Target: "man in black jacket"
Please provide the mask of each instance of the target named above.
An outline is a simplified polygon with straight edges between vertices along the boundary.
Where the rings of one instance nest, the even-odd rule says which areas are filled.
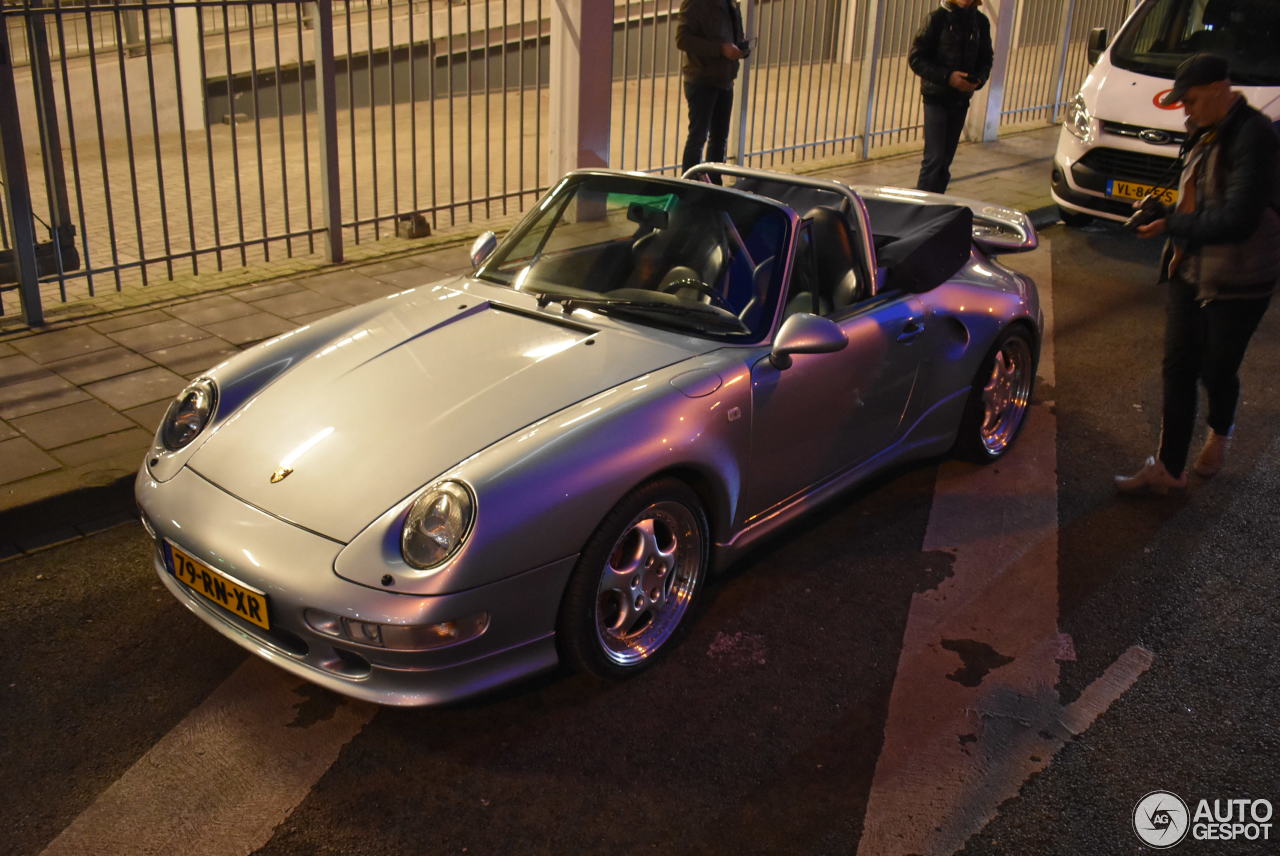
[[[1163,421],[1158,451],[1135,475],[1114,478],[1120,491],[1162,493],[1187,486],[1186,462],[1195,423],[1199,380],[1207,391],[1209,434],[1192,468],[1202,478],[1216,474],[1224,465],[1239,396],[1238,371],[1249,341],[1266,310],[1280,274],[1280,140],[1269,119],[1231,89],[1226,60],[1210,54],[1197,54],[1179,65],[1172,90],[1162,101],[1163,106],[1183,105],[1190,134],[1175,208],[1156,212],[1156,219],[1136,229],[1143,239],[1167,235],[1159,279],[1169,287],[1163,368]]]
[[[917,184],[917,189],[944,193],[950,180],[950,168],[965,121],[972,93],[984,85],[989,76],[993,60],[993,53],[988,18],[977,10],[981,0],[945,0],[929,14],[914,39],[908,58],[912,71],[920,77],[924,111],[925,147]]]
[[[736,0],[682,0],[676,34],[676,47],[686,55],[682,71],[689,118],[688,133],[682,156],[682,172],[703,161],[720,162],[725,161],[733,98],[733,88],[741,60],[747,56],[749,48],[743,32],[741,13]]]

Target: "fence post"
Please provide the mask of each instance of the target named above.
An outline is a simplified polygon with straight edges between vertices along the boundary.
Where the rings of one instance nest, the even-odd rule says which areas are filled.
[[[36,2],[30,12],[27,23],[28,47],[35,98],[36,114],[41,142],[46,189],[54,248],[54,261],[59,275],[64,274],[72,260],[75,242],[75,230],[70,213],[62,146],[51,71],[52,64],[44,15],[39,9],[42,3]],[[78,268],[78,258],[73,262]]]
[[[862,159],[868,159],[875,125],[876,89],[880,57],[883,42],[882,37],[885,4],[874,0],[869,0],[872,4],[871,12],[867,16],[867,25],[862,63],[866,71],[867,88],[865,94],[867,99],[862,124]]]
[[[8,32],[8,20],[0,14],[0,113],[5,119],[0,125],[0,176],[4,181],[8,196],[8,206],[21,305],[24,321],[30,326],[41,326],[44,322],[39,286],[32,212]]]
[[[994,0],[995,30],[994,58],[991,75],[985,88],[986,96],[984,108],[981,112],[983,119],[981,140],[985,142],[995,141],[998,137],[1010,56],[1016,24],[1018,3],[1014,0]]]
[[[550,79],[549,164],[552,184],[564,173],[573,169],[609,166],[612,81],[612,52],[614,4],[600,0],[554,0],[550,13]]]
[[[200,54],[204,49],[199,34],[198,18],[199,10],[192,6],[179,6],[174,11],[174,31],[172,39],[178,67],[178,95],[183,108],[183,132],[203,131],[205,112],[203,102],[204,81],[201,73],[202,66]]]
[[[309,5],[313,11],[310,17],[315,23],[315,60],[314,64],[317,120],[320,132],[320,160],[323,218],[327,260],[332,263],[342,262],[344,257],[342,231],[341,204],[336,111],[336,95],[332,0],[317,0]]]
[[[751,108],[752,61],[748,58],[740,63],[741,71],[741,80],[737,99],[738,105],[738,115],[736,149],[736,162],[740,165],[745,165],[748,142],[748,131]],[[747,9],[744,24],[744,36],[758,48],[754,35],[755,10],[758,0],[746,0]]]
[[[1053,112],[1052,116],[1055,123],[1060,122],[1063,97],[1064,79],[1072,32],[1075,0],[1064,0],[1060,26],[1063,33],[1057,67]]]

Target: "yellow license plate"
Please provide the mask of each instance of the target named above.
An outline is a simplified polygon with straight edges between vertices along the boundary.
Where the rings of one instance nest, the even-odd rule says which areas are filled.
[[[1112,197],[1135,200],[1144,198],[1157,189],[1151,185],[1118,180],[1107,180],[1107,194]],[[1158,196],[1159,201],[1166,205],[1175,205],[1177,198],[1177,190],[1172,188],[1160,189]]]
[[[167,542],[170,559],[170,570],[173,576],[186,587],[235,615],[265,629],[270,629],[266,595],[248,587],[194,559],[172,544]]]

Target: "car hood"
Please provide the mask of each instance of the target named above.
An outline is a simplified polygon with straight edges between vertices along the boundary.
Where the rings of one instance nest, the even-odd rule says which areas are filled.
[[[313,353],[219,424],[188,464],[195,472],[256,507],[345,544],[378,515],[454,465],[522,427],[609,387],[716,347],[696,340],[669,341],[606,323],[597,326],[450,291],[409,296]]]

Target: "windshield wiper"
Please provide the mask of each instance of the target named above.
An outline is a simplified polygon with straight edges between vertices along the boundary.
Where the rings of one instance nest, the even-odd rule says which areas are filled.
[[[657,299],[649,300],[630,297],[611,297],[570,287],[560,286],[541,286],[528,290],[536,294],[539,308],[544,308],[551,302],[559,303],[566,315],[579,308],[594,310],[604,314],[659,315],[675,317],[692,322],[706,322],[687,325],[706,331],[712,330],[743,333],[751,331],[739,318],[728,311],[715,306],[704,304],[693,305],[673,303]]]
[[[632,299],[605,299],[605,303],[597,308],[606,313],[613,312],[624,314],[644,314],[648,313],[672,316],[695,322],[694,326],[700,329],[744,333],[751,331],[739,318],[728,311],[715,306],[705,304],[695,305],[669,303],[656,300],[652,301]]]

